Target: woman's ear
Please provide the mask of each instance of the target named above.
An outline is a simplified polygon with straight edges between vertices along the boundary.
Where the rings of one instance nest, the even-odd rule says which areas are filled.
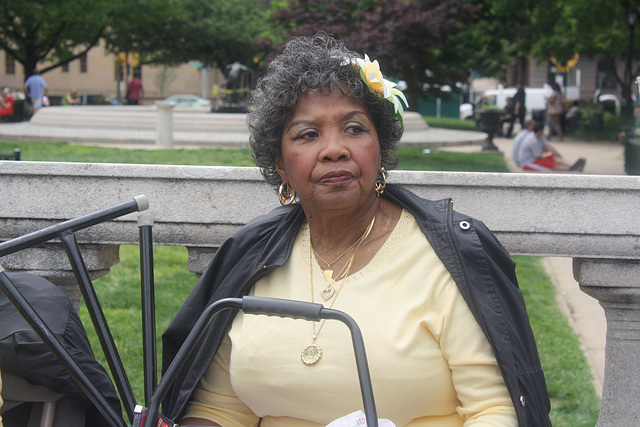
[[[275,158],[275,167],[277,171],[281,178],[282,182],[288,182],[287,177],[286,171],[284,166],[284,162],[283,157],[279,156]]]

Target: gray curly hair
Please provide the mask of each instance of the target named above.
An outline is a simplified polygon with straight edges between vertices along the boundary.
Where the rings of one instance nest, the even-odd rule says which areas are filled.
[[[336,88],[368,108],[373,120],[378,136],[383,167],[387,170],[393,169],[399,163],[395,151],[403,132],[403,128],[394,113],[392,104],[371,90],[363,80],[357,67],[351,64],[351,60],[361,56],[347,48],[344,43],[321,32],[312,37],[294,37],[286,43],[282,52],[269,65],[266,75],[260,79],[251,96],[252,109],[248,115],[247,121],[250,132],[250,143],[254,160],[269,184],[280,185],[282,181],[275,167],[275,159],[281,155],[281,146],[284,124],[297,105],[300,95],[309,91],[327,93]]]

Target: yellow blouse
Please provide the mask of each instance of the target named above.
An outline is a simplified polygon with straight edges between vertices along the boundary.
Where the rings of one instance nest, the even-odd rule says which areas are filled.
[[[486,426],[518,426],[516,414],[489,344],[450,275],[420,230],[412,215],[404,211],[390,237],[367,266],[339,282],[335,282],[322,271],[310,253],[308,225],[302,227],[296,239],[292,253],[286,264],[258,282],[251,295],[317,302],[348,313],[358,322],[364,337],[378,416],[392,421],[397,426],[423,427]],[[227,427],[257,426],[261,416],[261,427],[318,427],[363,408],[350,333],[341,322],[329,320],[315,325],[316,343],[322,347],[323,355],[319,363],[313,366],[304,365],[301,360],[302,349],[312,342],[313,322],[239,313],[212,364],[195,389],[186,416],[208,419]],[[330,283],[337,291],[327,302],[322,300],[321,291]],[[312,291],[310,273],[314,275]]]

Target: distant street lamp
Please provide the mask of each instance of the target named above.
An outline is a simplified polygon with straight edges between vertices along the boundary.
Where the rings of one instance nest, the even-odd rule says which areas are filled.
[[[627,82],[628,88],[627,87],[626,114],[630,117],[633,113],[633,108],[632,87],[634,79],[633,72],[633,48],[634,30],[636,23],[637,25],[639,15],[637,10],[633,7],[629,7],[627,11],[627,20],[629,28],[629,48],[627,68],[627,74],[628,78]]]

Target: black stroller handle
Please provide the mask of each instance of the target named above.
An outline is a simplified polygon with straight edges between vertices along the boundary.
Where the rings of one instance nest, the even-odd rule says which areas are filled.
[[[153,427],[158,418],[160,404],[190,355],[206,330],[214,316],[225,309],[236,309],[248,314],[287,317],[312,321],[318,321],[322,319],[331,319],[338,320],[346,324],[351,332],[366,418],[368,427],[378,427],[378,422],[371,381],[362,334],[356,322],[352,317],[341,311],[325,308],[321,304],[281,299],[246,296],[242,298],[228,298],[219,300],[208,306],[198,320],[160,381],[151,400],[143,427]]]

